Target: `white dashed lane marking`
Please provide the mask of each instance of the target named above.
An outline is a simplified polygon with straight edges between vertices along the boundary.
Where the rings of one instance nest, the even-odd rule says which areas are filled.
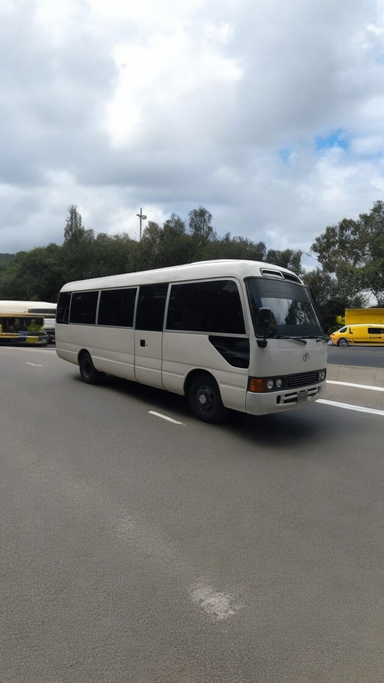
[[[169,417],[154,411],[149,411],[149,414],[156,416],[175,424],[181,425],[185,424],[181,422],[173,419]]]

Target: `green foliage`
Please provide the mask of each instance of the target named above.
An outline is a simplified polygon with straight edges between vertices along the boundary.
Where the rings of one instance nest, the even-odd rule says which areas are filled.
[[[148,226],[144,229],[142,240],[131,253],[128,271],[135,271],[183,264],[202,260],[235,258],[257,260],[265,260],[266,252],[266,247],[263,242],[255,243],[248,239],[241,237],[231,237],[229,232],[222,239],[218,238],[216,232],[211,224],[212,216],[206,209],[201,207],[188,213],[188,227],[178,215],[172,214],[162,227],[156,223],[149,221]]]
[[[366,305],[367,301],[363,295],[351,293],[346,281],[339,282],[336,277],[319,268],[315,270],[306,273],[302,276],[305,283],[310,289],[318,314],[325,331],[329,334],[335,327],[335,320],[337,316],[343,316],[346,307],[360,307]],[[339,329],[341,325],[338,324],[335,329]]]
[[[208,210],[201,206],[189,212],[188,217],[188,229],[190,234],[197,249],[204,247],[208,242],[216,237],[216,232],[211,224],[212,220],[212,215]]]
[[[127,271],[130,256],[137,244],[126,234],[110,236],[104,233],[99,233],[92,243],[93,252],[92,259],[92,269],[94,277],[98,277],[117,274]]]
[[[129,271],[136,271],[182,264],[194,260],[195,246],[191,235],[187,234],[184,222],[176,215],[172,214],[171,218],[165,222],[162,229],[156,222],[149,221],[148,226],[144,229],[142,240],[136,247],[132,253],[129,262]]]
[[[0,254],[0,273],[2,272],[11,266],[15,259],[15,254],[3,253],[4,254]]]
[[[233,258],[238,259],[265,260],[266,251],[266,247],[263,242],[255,243],[248,239],[243,237],[236,237],[232,238],[230,233],[226,233],[224,238],[220,239],[216,237],[205,244],[200,251],[200,257],[194,260],[225,259]]]
[[[89,278],[93,276],[93,256],[94,234],[92,230],[87,230],[83,227],[82,218],[75,205],[71,205],[68,209],[68,214],[64,231],[64,242],[61,255],[67,281]]]
[[[369,214],[361,214],[359,218],[360,232],[360,238],[358,248],[360,249],[361,263],[363,264],[361,277],[362,287],[370,291],[375,297],[379,306],[384,305],[384,203],[381,201],[377,201]]]
[[[131,272],[160,267],[164,265],[163,258],[162,237],[163,237],[161,228],[157,223],[150,221],[143,232],[142,240],[132,252],[128,261],[128,271]]]
[[[189,212],[187,223],[174,212],[162,226],[150,220],[144,230],[141,242],[132,241],[127,234],[110,236],[105,233],[94,234],[93,230],[86,229],[76,206],[70,205],[64,231],[64,240],[61,246],[53,244],[13,255],[0,255],[7,258],[0,259],[0,298],[56,301],[60,289],[65,282],[82,279],[169,266],[203,260],[236,258],[263,261],[270,257],[273,263],[301,272],[301,252],[291,250],[267,252],[264,242],[255,242],[240,236],[233,237],[228,233],[220,239],[212,225],[212,214],[202,206]]]
[[[61,265],[60,254],[61,248],[53,243],[45,247],[40,247],[27,252],[18,252],[12,265],[0,275],[0,297],[6,299],[37,300],[56,301],[59,283],[59,289],[65,281],[65,276]]]
[[[302,251],[298,250],[287,249],[282,251],[272,250],[268,250],[265,260],[269,263],[291,270],[297,274],[297,275],[302,276],[304,272],[301,263]]]
[[[64,231],[64,245],[70,244],[73,245],[86,245],[91,243],[94,239],[94,234],[92,230],[85,230],[82,224],[82,218],[75,205],[71,205],[68,209],[68,216],[66,220],[66,225]]]
[[[312,247],[322,268],[304,274],[301,262],[302,252],[298,249],[268,250],[263,242],[254,242],[247,238],[227,234],[221,239],[212,225],[212,214],[202,206],[189,212],[187,222],[174,213],[162,226],[149,220],[140,243],[133,241],[127,234],[110,236],[105,233],[96,234],[83,226],[82,218],[74,204],[69,207],[64,230],[64,240],[61,246],[54,244],[12,254],[0,254],[0,298],[56,301],[61,286],[68,281],[168,266],[203,260],[236,258],[264,261],[292,270],[302,277],[310,288],[321,319],[326,330],[335,325],[335,316],[344,314],[345,308],[367,306],[367,299],[363,292],[369,292],[375,296],[379,305],[384,305],[384,203],[378,200],[369,213],[360,215],[358,220],[344,219],[337,225],[327,227],[324,233],[317,237]]]
[[[349,292],[351,296],[357,295],[363,291],[369,292],[377,299],[378,305],[384,303],[384,205],[383,201],[376,201],[370,213],[360,215],[356,221],[349,219],[343,219],[338,225],[327,227],[324,233],[317,237],[312,247],[324,271],[336,277],[339,287]]]

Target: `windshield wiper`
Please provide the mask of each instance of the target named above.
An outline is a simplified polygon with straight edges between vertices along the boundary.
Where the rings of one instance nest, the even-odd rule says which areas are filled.
[[[329,337],[325,335],[306,335],[301,338],[308,339],[314,339],[317,341],[328,341]]]
[[[294,337],[286,335],[277,335],[272,338],[279,339],[286,339],[298,342],[299,343],[306,345],[307,343],[306,339],[301,337]]]

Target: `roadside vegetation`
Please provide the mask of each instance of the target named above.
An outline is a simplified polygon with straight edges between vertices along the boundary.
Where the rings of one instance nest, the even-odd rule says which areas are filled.
[[[150,220],[144,230],[141,242],[134,241],[126,234],[110,235],[85,228],[76,206],[70,206],[65,224],[63,245],[54,244],[12,254],[0,254],[0,299],[18,299],[56,301],[60,287],[68,281],[181,264],[200,260],[230,258],[240,258],[264,261],[292,270],[302,277],[311,290],[319,314],[326,331],[334,324],[336,316],[343,315],[345,308],[363,306],[374,299],[378,305],[384,305],[384,203],[377,200],[369,213],[360,215],[358,220],[344,219],[334,226],[329,226],[313,243],[311,250],[319,264],[317,268],[306,273],[301,262],[302,254],[300,250],[287,249],[280,251],[267,248],[264,242],[254,242],[248,238],[226,234],[220,238],[213,226],[211,213],[202,206],[190,211],[186,221],[174,213],[162,226]]]

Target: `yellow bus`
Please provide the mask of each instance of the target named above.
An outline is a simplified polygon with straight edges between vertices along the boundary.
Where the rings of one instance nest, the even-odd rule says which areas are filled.
[[[43,301],[13,300],[0,300],[0,344],[45,345],[54,339],[54,329],[57,304]]]
[[[21,314],[9,312],[5,313],[0,311],[0,345],[33,345],[44,346],[48,344],[49,339],[44,330],[44,317],[34,314],[25,313]]]

